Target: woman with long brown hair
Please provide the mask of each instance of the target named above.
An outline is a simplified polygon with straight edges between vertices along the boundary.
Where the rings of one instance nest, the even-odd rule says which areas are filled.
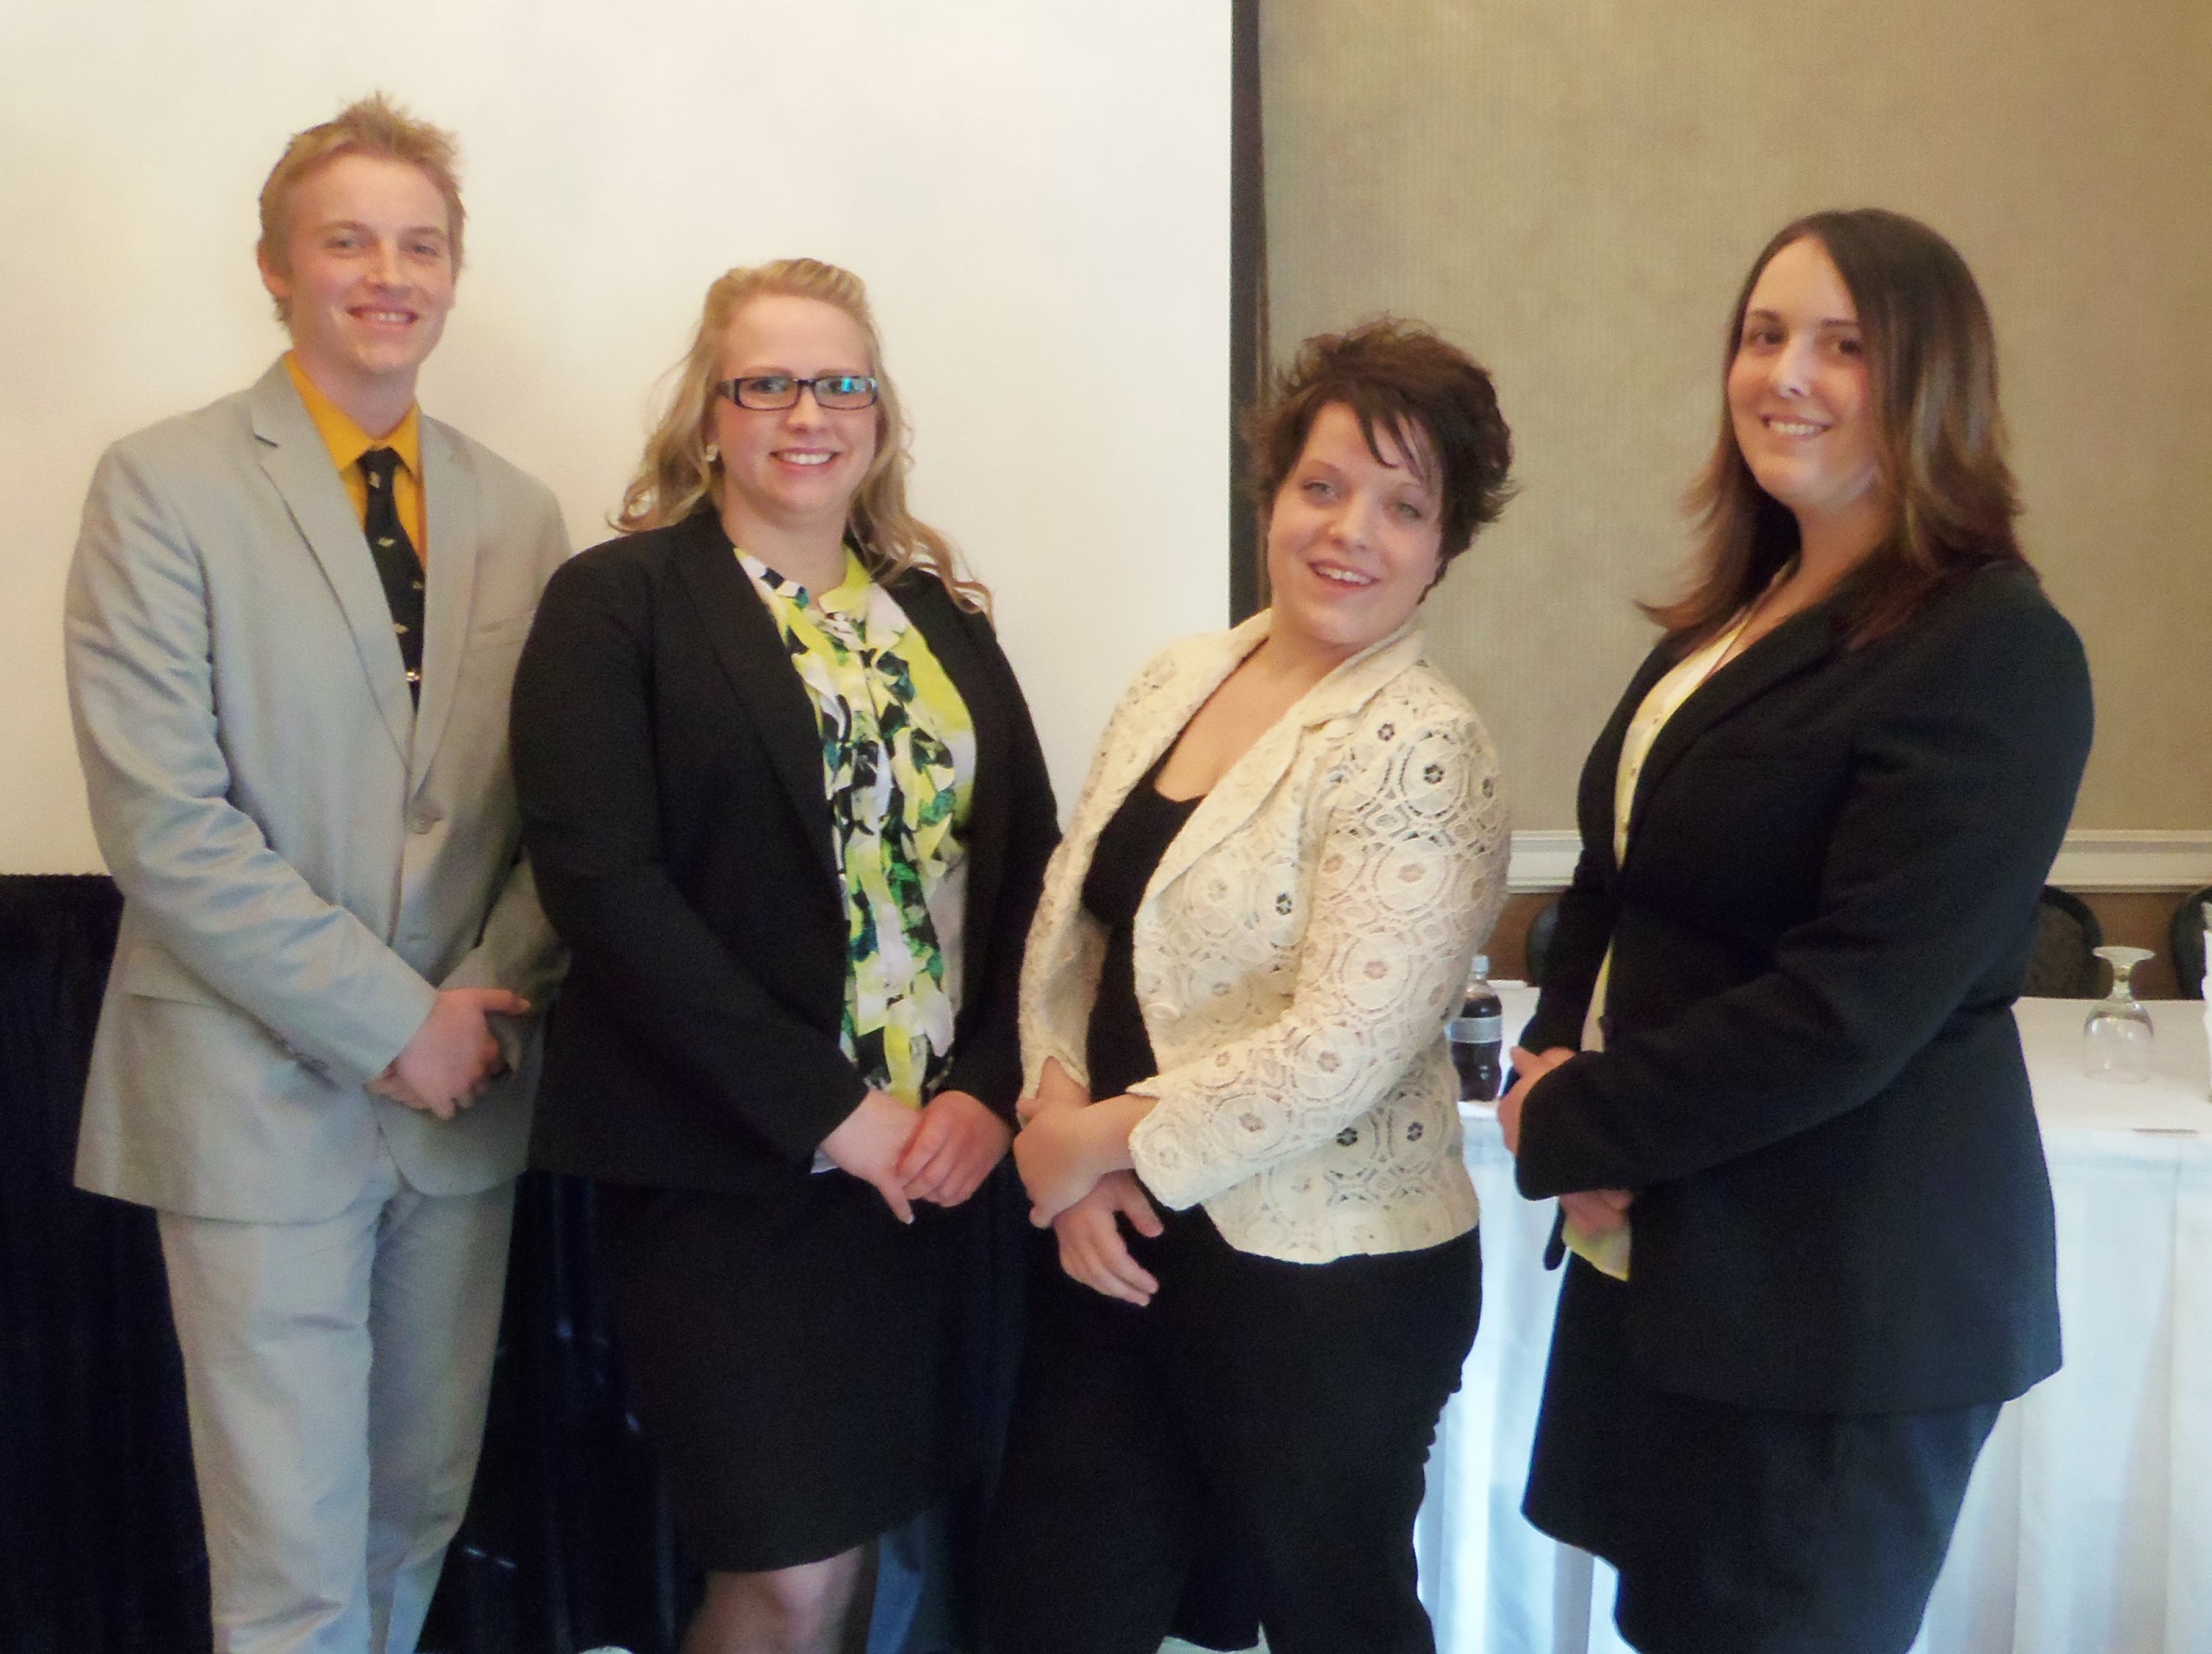
[[[516,679],[512,738],[524,838],[543,903],[574,961],[550,1021],[533,1158],[596,1183],[601,1244],[639,1413],[659,1452],[682,1536],[709,1578],[684,1654],[826,1654],[840,1646],[868,1540],[942,1499],[985,1457],[989,1328],[963,1339],[963,1307],[987,1282],[991,1212],[976,1194],[1007,1154],[1020,1075],[1016,1015],[1021,945],[1057,830],[1050,784],[1022,697],[972,583],[956,572],[949,544],[906,509],[906,432],[859,278],[811,259],[732,270],[716,281],[618,524],[623,537],[578,555],[548,585]]]
[[[2081,646],[2021,557],[2002,442],[1993,328],[1972,275],[1948,242],[1910,218],[1872,209],[1817,213],[1783,228],[1753,264],[1729,323],[1721,433],[1698,491],[1704,543],[1686,595],[1654,613],[1666,632],[1596,742],[1580,783],[1582,857],[1560,912],[1545,988],[1500,1114],[1525,1195],[1561,1197],[1567,1261],[1525,1509],[1536,1525],[1617,1565],[1621,1632],[1643,1651],[1904,1651],[1915,1637],[1975,1459],[2001,1405],[2059,1364],[2051,1199],[2011,1006],[2029,958],[2037,895],[2065,830],[2092,733],[2089,683]]]

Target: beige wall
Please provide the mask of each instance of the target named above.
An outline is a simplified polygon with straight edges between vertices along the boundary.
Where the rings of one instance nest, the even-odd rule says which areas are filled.
[[[1745,266],[1770,233],[1796,213],[1831,206],[1885,205],[1923,217],[1957,243],[1996,313],[2029,550],[2088,643],[2099,696],[2099,737],[2075,824],[2080,828],[2212,829],[2212,7],[2203,0],[2133,0],[2111,8],[2059,0],[1821,0],[1781,11],[1719,0],[1264,0],[1263,52],[1273,338],[1280,353],[1307,334],[1385,309],[1434,321],[1491,366],[1517,439],[1522,494],[1430,603],[1433,652],[1476,697],[1506,756],[1522,828],[1570,826],[1573,778],[1589,741],[1652,635],[1630,600],[1665,592],[1687,542],[1676,501],[1718,429],[1720,326]]]

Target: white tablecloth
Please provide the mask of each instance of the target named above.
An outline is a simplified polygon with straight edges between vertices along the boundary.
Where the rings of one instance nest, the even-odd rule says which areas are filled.
[[[2088,1080],[2080,1072],[2083,1001],[2022,1001],[2018,1010],[2055,1192],[2066,1366],[2005,1410],[1978,1466],[1916,1651],[1935,1654],[2212,1654],[2212,1088],[2201,1003],[2158,1002],[2152,1078],[2135,1085]],[[1611,1570],[1538,1534],[1518,1514],[1559,1279],[1540,1267],[1554,1206],[1520,1200],[1493,1119],[1469,1118],[1467,1158],[1483,1201],[1484,1300],[1480,1332],[1433,1454],[1417,1537],[1422,1587],[1445,1654],[1618,1654],[1627,1649],[1612,1628]],[[1506,1027],[1516,1029],[1533,1010],[1533,990],[1506,987]]]

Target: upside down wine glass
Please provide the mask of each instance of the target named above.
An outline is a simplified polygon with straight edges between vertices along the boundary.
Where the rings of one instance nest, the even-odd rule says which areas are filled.
[[[2148,1077],[2153,1030],[2151,1015],[2132,993],[2132,973],[2136,965],[2152,957],[2150,950],[2124,946],[2102,946],[2094,951],[2112,967],[2112,986],[2108,996],[2094,1005],[2084,1024],[2085,1072],[2092,1078],[2119,1082],[2140,1082]]]

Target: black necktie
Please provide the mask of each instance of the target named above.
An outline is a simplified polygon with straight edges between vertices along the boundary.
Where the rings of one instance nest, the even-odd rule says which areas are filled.
[[[367,449],[358,461],[367,487],[365,531],[385,594],[411,697],[419,703],[424,608],[423,566],[399,517],[392,484],[399,455],[389,447]]]

